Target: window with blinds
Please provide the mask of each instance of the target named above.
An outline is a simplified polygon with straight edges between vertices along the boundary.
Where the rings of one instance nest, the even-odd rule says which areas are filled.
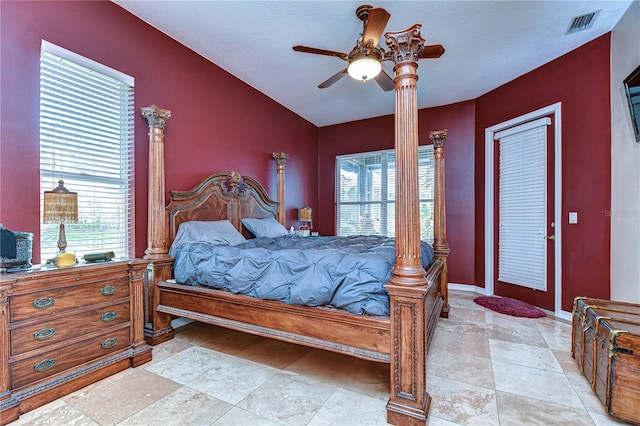
[[[40,93],[40,181],[41,212],[44,191],[52,191],[62,179],[67,190],[78,193],[78,222],[65,224],[68,252],[73,252],[79,257],[89,252],[114,251],[117,257],[134,257],[134,157],[134,103],[133,78],[43,40],[41,54]],[[59,224],[41,224],[41,257],[43,261],[56,256]]]
[[[337,236],[355,235],[381,235],[395,237],[395,151],[390,149],[382,151],[336,156],[336,208]],[[419,146],[418,167],[421,240],[433,241],[433,198],[434,168],[433,145]]]
[[[540,290],[546,290],[546,263],[547,245],[546,241],[547,195],[546,162],[547,126],[551,121],[547,118],[543,118],[496,134],[499,151],[498,211],[499,218],[498,239],[498,280],[504,282]]]

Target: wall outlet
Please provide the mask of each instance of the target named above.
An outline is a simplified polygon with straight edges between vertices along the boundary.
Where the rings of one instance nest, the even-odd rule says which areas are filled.
[[[578,213],[576,212],[569,212],[569,224],[577,224],[578,222]]]

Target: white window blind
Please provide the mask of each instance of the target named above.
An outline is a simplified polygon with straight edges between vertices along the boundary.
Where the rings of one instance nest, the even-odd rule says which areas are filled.
[[[66,225],[67,251],[73,252],[79,257],[86,253],[113,250],[118,257],[134,257],[134,156],[134,95],[132,78],[105,66],[43,41],[41,56],[40,95],[40,194],[42,211],[43,193],[56,187],[59,180],[64,180],[65,188],[78,194],[78,223]],[[41,261],[54,257],[57,252],[58,224],[41,224]]]
[[[546,172],[546,147],[547,141],[546,126],[550,123],[549,119],[540,119],[496,134],[499,144],[499,167],[498,212],[499,216],[498,243],[498,280],[504,282],[546,291],[546,189],[547,185]]]
[[[396,192],[395,171],[395,150],[385,150],[381,151],[344,155],[336,157],[336,210],[337,236],[354,235],[383,235],[391,237],[395,236],[395,196]],[[421,239],[433,241],[433,192],[434,170],[433,145],[419,146],[418,166]]]

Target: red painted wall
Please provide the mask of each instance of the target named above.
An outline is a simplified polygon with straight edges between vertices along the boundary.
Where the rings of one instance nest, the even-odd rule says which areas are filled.
[[[475,198],[476,222],[475,255],[476,273],[475,282],[481,286],[484,280],[484,129],[488,127],[558,102],[562,102],[562,245],[562,309],[571,312],[573,297],[586,296],[608,298],[610,286],[610,221],[606,213],[610,208],[611,163],[610,66],[610,33],[583,46],[478,98],[476,105],[476,139],[475,162],[476,194]],[[578,212],[578,224],[568,225],[568,214],[571,210]]]
[[[451,250],[449,261],[449,281],[456,283],[474,283],[474,277],[475,221],[474,208],[474,127],[475,101],[469,101],[450,105],[419,110],[419,145],[431,144],[428,135],[431,130],[448,129],[448,139],[445,150],[447,225],[447,237]],[[314,224],[322,235],[333,235],[335,231],[335,159],[337,155],[394,148],[394,115],[381,117],[319,128],[318,141],[318,193],[317,220]]]
[[[172,118],[167,122],[165,152],[167,190],[188,190],[208,173],[236,169],[261,181],[275,199],[275,163],[271,156],[274,151],[288,151],[286,201],[287,223],[297,223],[297,208],[307,203],[317,206],[317,128],[313,125],[109,1],[73,2],[39,2],[1,1],[0,6],[1,28],[0,58],[2,65],[0,80],[1,103],[0,166],[0,220],[8,229],[34,232],[34,261],[39,261],[39,60],[41,40],[45,40],[135,77],[135,162],[136,256],[142,256],[146,247],[148,148],[147,121],[139,115],[140,108],[154,104],[172,111]]]
[[[275,151],[288,151],[286,207],[288,224],[297,224],[297,208],[307,203],[315,209],[316,227],[323,234],[334,234],[334,181],[335,155],[393,148],[393,116],[387,116],[319,129],[111,2],[37,2],[1,1],[0,6],[0,62],[0,221],[10,229],[34,232],[34,261],[39,261],[39,57],[41,38],[135,77],[136,109],[154,104],[173,111],[166,130],[167,189],[189,189],[206,173],[236,169],[263,182],[269,192],[275,196],[275,165],[270,154]],[[570,310],[572,299],[578,295],[609,297],[610,226],[605,212],[610,209],[610,138],[609,35],[604,36],[472,101],[419,111],[420,144],[429,143],[428,131],[446,128],[450,131],[446,152],[448,240],[452,250],[450,258],[450,281],[484,286],[484,128],[557,102],[562,102],[563,134],[563,219],[572,211],[579,211],[578,225],[563,224],[563,310]],[[136,111],[136,256],[141,256],[146,246],[147,187],[147,123]]]

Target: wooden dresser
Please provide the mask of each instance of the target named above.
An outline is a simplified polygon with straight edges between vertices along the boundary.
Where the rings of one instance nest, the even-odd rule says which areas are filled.
[[[59,269],[53,268],[0,275],[0,424],[4,425],[18,418],[21,414],[129,367],[134,367],[151,360],[151,348],[144,340],[144,308],[143,303],[144,279],[148,261],[132,260],[83,265]]]

